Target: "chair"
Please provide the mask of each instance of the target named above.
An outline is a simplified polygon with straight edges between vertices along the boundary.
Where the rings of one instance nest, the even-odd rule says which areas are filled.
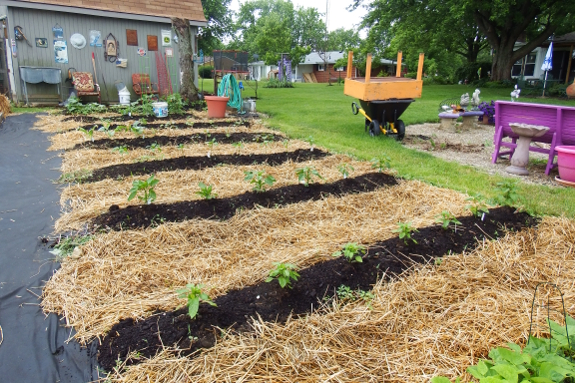
[[[77,93],[78,97],[87,96],[98,96],[98,103],[101,103],[100,88],[98,84],[94,84],[92,74],[88,72],[72,72],[72,83]]]
[[[141,96],[144,94],[149,95],[155,95],[159,94],[158,85],[151,82],[149,74],[137,73],[132,75],[133,89],[136,95]]]

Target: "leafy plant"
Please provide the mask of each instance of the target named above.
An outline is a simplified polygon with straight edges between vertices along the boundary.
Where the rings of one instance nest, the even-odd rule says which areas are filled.
[[[178,144],[177,148],[180,149],[184,149],[184,145],[185,144],[181,143],[179,144]]]
[[[371,167],[374,169],[377,169],[380,174],[383,170],[390,169],[391,167],[391,159],[386,155],[382,155],[382,156],[374,158],[370,161],[372,165]]]
[[[139,137],[143,137],[145,132],[145,130],[144,126],[142,126],[137,122],[135,122],[130,128],[130,129],[135,135]]]
[[[361,299],[367,304],[370,309],[372,309],[371,302],[375,297],[371,292],[359,289],[354,291],[348,286],[344,285],[340,285],[336,291],[337,298],[343,301],[355,301]]]
[[[93,238],[90,236],[70,236],[63,239],[61,237],[59,241],[50,252],[50,253],[55,255],[61,258],[66,257],[72,254],[76,247],[83,245]]]
[[[134,180],[128,196],[128,201],[132,200],[137,196],[139,200],[143,201],[147,204],[151,204],[157,198],[154,188],[158,183],[159,181],[153,174],[146,180]],[[141,192],[143,192],[143,196],[138,195]]]
[[[292,279],[295,283],[299,278],[300,274],[296,272],[297,268],[296,265],[289,263],[284,263],[274,262],[275,267],[269,272],[269,275],[265,281],[266,282],[270,282],[274,280],[277,280],[281,288],[287,287],[291,288]]]
[[[363,246],[356,243],[347,243],[342,250],[334,252],[331,256],[338,257],[343,255],[349,263],[363,263],[362,257],[366,252],[366,248]]]
[[[168,110],[170,114],[183,114],[184,112],[184,108],[186,104],[179,93],[174,93],[172,94],[167,96],[166,100],[168,104]]]
[[[270,175],[266,175],[264,171],[245,171],[245,181],[248,181],[255,186],[254,187],[253,190],[257,192],[265,192],[265,185],[272,186],[275,181],[276,181],[274,177]]]
[[[104,120],[102,120],[102,127],[101,125],[98,129],[99,132],[105,132],[110,138],[114,136],[116,132],[115,130],[110,130],[110,121]]]
[[[187,298],[188,313],[191,319],[195,318],[198,312],[200,303],[203,302],[215,307],[217,306],[206,293],[203,292],[203,284],[194,285],[196,284],[187,284],[185,288],[177,290],[178,295],[179,293],[179,298]]]
[[[296,174],[298,178],[299,183],[303,183],[305,187],[309,187],[309,184],[313,182],[313,177],[318,177],[316,178],[324,179],[319,173],[317,170],[312,167],[311,167],[305,166],[307,167],[296,169]]]
[[[137,106],[134,111],[138,114],[142,115],[143,116],[154,116],[153,106],[152,104],[154,101],[152,97],[152,95],[145,95],[145,94],[141,96],[140,101],[140,105]]]
[[[64,173],[59,177],[58,182],[61,183],[69,183],[76,182],[80,183],[88,179],[92,176],[92,171],[87,169],[81,169],[81,170],[73,172],[68,173]]]
[[[112,152],[117,152],[122,155],[128,153],[128,149],[126,145],[121,145],[123,146],[117,146],[112,149]]]
[[[66,111],[68,114],[85,115],[93,114],[98,113],[103,113],[107,110],[106,106],[100,104],[94,103],[82,104],[78,97],[70,97],[66,106]]]
[[[82,127],[79,127],[78,130],[79,131],[83,133],[87,138],[93,142],[94,142],[94,136],[93,138],[95,128],[93,127],[89,129],[86,129]]]
[[[350,172],[354,171],[354,167],[346,163],[343,163],[338,166],[339,173],[340,172],[345,180],[347,177],[348,179]]]
[[[292,88],[294,87],[292,83],[285,80],[280,80],[271,78],[264,86],[266,88]]]
[[[212,138],[211,140],[207,141],[206,140],[206,145],[208,145],[208,148],[209,146],[210,150],[212,150],[214,146],[218,145],[217,140],[216,142],[216,138]]]
[[[495,200],[499,205],[506,206],[513,206],[517,202],[519,197],[517,193],[517,182],[510,180],[505,180],[496,184],[497,187],[495,189],[498,193]]]
[[[399,235],[399,239],[403,240],[406,245],[407,245],[409,240],[416,244],[418,243],[416,240],[411,237],[411,234],[418,231],[417,229],[411,226],[411,223],[406,223],[398,222],[398,229],[393,230],[392,232],[400,234]]]
[[[487,206],[483,197],[481,194],[476,194],[478,195],[467,198],[466,200],[471,202],[470,204],[466,205],[466,209],[470,211],[475,217],[480,218],[485,214],[489,213]]]
[[[310,150],[313,151],[314,149],[315,140],[314,140],[313,136],[309,136],[307,140],[306,140],[310,145]]]
[[[161,152],[161,146],[156,142],[155,142],[145,147],[148,149],[152,151],[156,151]]]
[[[461,226],[461,222],[450,212],[446,210],[442,211],[440,215],[436,216],[436,222],[442,223],[442,228],[446,231],[451,223],[455,225],[460,224]]]
[[[217,197],[217,194],[213,193],[212,192],[213,188],[211,185],[207,185],[202,182],[199,182],[199,186],[200,190],[194,194],[197,194],[203,198],[207,200],[213,199]]]
[[[241,140],[240,142],[236,142],[231,145],[238,150],[238,152],[239,150],[240,152],[243,147],[243,143]]]

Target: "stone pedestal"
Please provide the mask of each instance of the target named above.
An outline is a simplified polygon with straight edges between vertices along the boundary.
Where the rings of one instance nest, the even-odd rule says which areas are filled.
[[[526,167],[528,165],[529,157],[529,147],[532,139],[543,135],[550,129],[549,127],[517,123],[510,123],[509,125],[512,131],[519,136],[517,142],[517,146],[511,159],[511,165],[506,168],[506,171],[513,174],[522,175],[528,175],[529,173]]]

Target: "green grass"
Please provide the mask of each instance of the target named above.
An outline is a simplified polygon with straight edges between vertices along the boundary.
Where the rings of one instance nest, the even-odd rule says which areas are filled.
[[[53,107],[12,107],[11,110],[12,113],[41,113],[50,111],[56,109]]]
[[[494,190],[496,183],[502,181],[503,177],[489,175],[472,167],[450,162],[434,157],[430,154],[406,148],[393,139],[383,136],[372,138],[364,132],[362,117],[352,115],[350,106],[353,99],[343,94],[343,86],[334,85],[330,87],[323,84],[296,84],[294,89],[265,89],[261,83],[258,91],[257,110],[270,116],[268,123],[272,128],[280,129],[292,137],[303,139],[313,136],[317,144],[325,147],[333,151],[350,154],[360,159],[367,160],[385,154],[391,158],[393,169],[397,170],[399,176],[421,180],[436,186],[448,188],[473,195],[479,192],[490,199],[497,194]],[[520,182],[518,188],[522,203],[527,210],[534,214],[575,216],[575,190],[568,188],[557,188]],[[438,106],[440,101],[449,98],[458,97],[465,92],[472,93],[475,87],[460,85],[438,86],[424,86],[423,97],[411,105],[401,117],[407,125],[426,122],[438,122]],[[511,89],[482,88],[481,99],[487,101],[500,99],[509,101]],[[550,103],[575,106],[575,102],[555,99],[521,98],[524,102]],[[244,92],[244,97],[254,96],[253,90],[248,86]],[[206,80],[203,89],[213,89],[213,82]]]

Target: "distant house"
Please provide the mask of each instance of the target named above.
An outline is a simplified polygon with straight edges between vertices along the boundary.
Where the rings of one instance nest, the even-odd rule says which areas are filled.
[[[555,37],[553,41],[553,50],[552,69],[548,74],[548,80],[554,80],[561,83],[568,83],[573,82],[575,75],[575,65],[572,65],[575,42],[575,31],[561,36]],[[551,41],[546,41],[541,46],[536,48],[531,52],[513,65],[511,74],[514,79],[523,76],[527,80],[541,79],[546,73],[540,69],[543,63]],[[520,42],[516,44],[516,50],[525,44]]]
[[[248,69],[250,73],[250,79],[259,81],[277,77],[277,73],[278,67],[273,65],[266,65],[264,61],[253,62],[248,64]]]
[[[178,91],[180,80],[178,45],[173,39],[175,34],[171,27],[171,17],[189,18],[193,36],[197,35],[198,27],[207,25],[200,0],[188,0],[184,2],[169,1],[156,3],[148,0],[104,0],[96,1],[74,0],[0,0],[0,15],[6,16],[3,20],[4,34],[1,40],[0,59],[0,90],[13,96],[14,100],[23,101],[23,86],[20,73],[31,72],[25,68],[46,68],[51,77],[30,78],[26,85],[29,98],[36,102],[56,102],[66,98],[72,85],[67,79],[69,71],[88,72],[93,73],[92,52],[95,56],[98,83],[101,87],[104,102],[118,102],[118,93],[114,83],[122,82],[132,91],[131,75],[135,73],[148,73],[153,83],[158,83],[157,63],[160,56],[167,67],[163,81],[171,81],[173,91]],[[127,59],[127,67],[118,67],[111,56],[105,59],[107,35],[118,43],[118,58]],[[99,40],[91,47],[90,36],[100,35]],[[55,68],[60,70],[60,87],[53,83],[57,81]],[[24,40],[14,27],[19,27],[28,41]],[[192,38],[193,45],[197,39]]]

